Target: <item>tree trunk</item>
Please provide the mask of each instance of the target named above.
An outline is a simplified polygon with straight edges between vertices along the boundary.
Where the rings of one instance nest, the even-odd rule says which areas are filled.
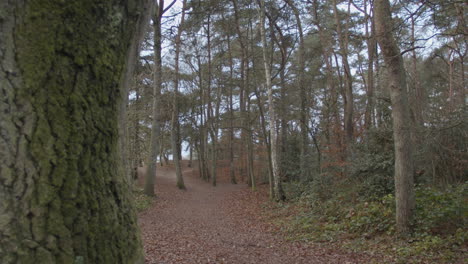
[[[179,128],[179,108],[178,104],[179,82],[179,60],[181,44],[181,35],[183,30],[185,19],[186,0],[184,0],[182,8],[181,20],[178,29],[178,31],[175,42],[176,47],[175,48],[175,70],[174,86],[173,105],[173,109],[171,123],[171,137],[173,157],[176,173],[176,178],[177,182],[176,184],[179,189],[186,190],[181,169],[181,155],[180,151]]]
[[[292,0],[285,0],[290,7],[293,11],[298,29],[299,39],[299,45],[297,59],[298,57],[298,81],[300,100],[300,108],[301,108],[299,121],[301,132],[300,161],[300,177],[301,181],[307,181],[309,178],[308,159],[308,117],[307,96],[304,78],[305,64],[305,47],[302,24],[299,11]]]
[[[0,6],[2,12],[0,23],[0,95],[0,199],[0,262],[5,264],[78,263],[144,263],[136,218],[130,200],[130,189],[125,177],[120,154],[118,122],[123,90],[121,85],[131,42],[135,40],[136,28],[139,19],[152,2],[146,1],[135,1],[133,6],[121,1],[88,1],[77,5],[72,1],[61,2],[51,1],[45,7],[41,1],[1,1]]]
[[[251,97],[250,99],[251,89],[250,74],[252,68],[253,73],[255,70],[255,60],[248,57],[247,56],[246,67],[245,99],[246,104],[245,121],[244,130],[246,131],[245,144],[247,147],[247,161],[248,177],[251,188],[255,192],[257,187],[256,179],[254,171],[254,160],[253,137],[253,121],[251,117]],[[252,20],[253,19],[249,18],[249,24],[250,34],[253,34],[253,25]],[[251,50],[254,51],[254,41],[251,41]],[[249,31],[247,34],[247,41],[249,38]],[[247,55],[249,51],[247,47],[246,53]],[[250,63],[253,66],[249,67]]]
[[[140,139],[140,115],[139,115],[141,102],[139,101],[141,100],[140,91],[139,87],[137,86],[135,90],[135,103],[133,111],[134,111],[133,116],[133,124],[134,128],[132,138],[132,142],[130,155],[131,163],[131,167],[133,170],[138,167],[142,165],[141,162],[141,150],[140,150],[142,143]],[[135,179],[134,177],[133,180]]]
[[[209,173],[207,163],[207,139],[208,135],[207,128],[207,119],[205,116],[205,109],[204,105],[206,104],[205,96],[205,92],[203,88],[203,80],[201,56],[200,54],[196,54],[197,63],[198,69],[198,74],[200,93],[200,104],[199,108],[200,116],[200,123],[199,128],[200,132],[199,143],[200,141],[199,148],[199,153],[198,157],[201,161],[201,176],[203,180],[208,181],[209,179]]]
[[[257,99],[260,116],[261,126],[264,139],[265,146],[267,147],[268,163],[268,181],[270,186],[269,191],[270,200],[271,199],[273,199],[274,192],[273,183],[274,185],[273,174],[273,168],[271,156],[271,145],[268,139],[268,133],[267,131],[265,117],[262,102],[260,95],[260,93],[255,88],[255,92]]]
[[[157,162],[157,156],[161,148],[159,138],[161,134],[160,107],[160,101],[162,85],[162,60],[161,53],[162,47],[161,24],[164,7],[164,1],[162,0],[155,4],[153,17],[154,45],[154,58],[155,64],[154,69],[153,92],[153,99],[152,122],[151,132],[150,147],[147,169],[144,188],[145,194],[151,196],[155,194],[154,190]]]
[[[241,140],[240,151],[241,181],[244,179],[246,166],[248,168],[248,158],[245,154],[249,155],[246,150],[247,142],[246,128],[247,124],[246,111],[248,82],[248,54],[247,37],[245,37],[241,30],[240,19],[240,13],[237,0],[232,0],[234,8],[234,13],[236,25],[236,30],[238,35],[241,52],[242,56],[240,64],[241,68],[241,74],[242,84],[240,88],[240,92],[239,97],[240,103]],[[249,183],[252,178],[248,178]]]
[[[238,184],[235,176],[234,157],[234,126],[233,97],[233,91],[234,87],[230,82],[229,89],[229,100],[228,105],[229,109],[229,122],[230,126],[229,133],[229,161],[230,159],[229,168],[230,180],[232,184]],[[232,82],[234,80],[233,73],[234,69],[232,51],[230,43],[231,43],[230,38],[228,33],[227,38],[228,51],[230,62],[229,61],[230,71],[230,81]]]
[[[411,96],[410,101],[412,107],[412,111],[414,114],[414,126],[418,129],[423,127],[424,121],[422,116],[423,110],[422,112],[424,102],[423,93],[423,89],[421,85],[420,77],[419,72],[417,68],[417,64],[418,64],[416,51],[415,24],[415,19],[412,15],[411,20],[411,46],[412,50],[411,54],[413,81],[413,96]],[[418,135],[415,132],[413,136]],[[414,142],[418,142],[416,138]]]
[[[253,151],[253,136],[251,120],[250,116],[251,106],[251,101],[249,96],[247,96],[247,112],[246,112],[248,128],[246,141],[247,145],[248,157],[248,174],[249,176],[251,189],[256,192],[256,180],[254,172]]]
[[[404,66],[400,50],[392,34],[393,25],[391,15],[389,0],[375,0],[374,5],[376,31],[378,38],[378,42],[382,51],[388,72],[390,93],[392,108],[394,144],[395,144],[395,172],[396,212],[397,232],[402,235],[408,234],[410,230],[410,221],[413,215],[414,203],[413,168],[411,142],[411,125],[410,114],[407,95],[407,86]]]
[[[369,131],[375,124],[373,124],[374,108],[374,59],[376,43],[375,36],[374,18],[367,13],[367,0],[364,0],[364,14],[366,18],[365,33],[367,41],[368,57],[367,82],[367,92],[366,90],[367,101],[365,115],[365,128],[367,135]],[[370,30],[369,27],[369,20],[370,22]]]
[[[192,142],[190,142],[189,149],[189,158],[188,167],[192,167],[193,159],[193,147]]]
[[[280,139],[281,144],[280,155],[280,174],[284,175],[286,171],[286,165],[287,153],[288,149],[287,147],[288,135],[287,130],[288,132],[288,114],[287,105],[286,80],[286,76],[285,67],[283,66],[280,72],[280,82],[281,86],[280,97],[281,104],[280,105],[280,116],[281,120],[280,121],[281,132]],[[268,143],[268,149],[270,168],[272,168],[271,161],[271,144]],[[286,61],[286,44],[283,44],[283,50],[282,54],[284,63]],[[273,176],[271,170],[269,174],[270,183],[272,183]],[[270,199],[273,194],[273,184],[270,187]]]
[[[150,12],[146,12],[142,13],[137,22],[136,32],[135,33],[132,41],[131,41],[127,55],[124,74],[122,76],[120,86],[121,84],[121,89],[122,103],[120,104],[119,123],[119,128],[120,150],[125,173],[131,186],[133,185],[133,172],[135,167],[130,160],[134,160],[134,157],[130,158],[128,154],[130,148],[128,140],[127,122],[128,122],[127,114],[128,98],[128,94],[130,87],[134,82],[134,74],[140,51],[140,45],[146,32],[150,16]]]
[[[341,22],[339,18],[338,10],[337,5],[337,1],[333,0],[333,4],[334,14],[336,26],[340,48],[340,54],[342,61],[344,73],[344,115],[345,141],[346,139],[346,156],[349,158],[351,144],[353,143],[353,135],[354,131],[353,124],[353,112],[354,108],[353,103],[354,103],[352,86],[353,81],[350,66],[348,60],[348,31],[350,12],[350,2],[348,2],[348,20],[346,24],[346,28],[344,32],[341,27]]]
[[[341,161],[342,157],[334,157],[336,150],[342,150],[341,126],[341,122],[338,107],[338,95],[337,86],[334,74],[334,71],[332,63],[332,45],[328,39],[325,30],[321,25],[323,23],[320,19],[319,12],[319,5],[318,0],[314,0],[313,4],[314,6],[314,23],[318,30],[320,40],[323,43],[322,48],[323,60],[325,61],[326,71],[325,75],[326,77],[326,88],[330,93],[329,97],[324,106],[326,106],[325,116],[326,122],[326,138],[329,151],[330,158]]]
[[[272,166],[274,186],[274,198],[277,202],[285,199],[280,179],[279,169],[277,155],[277,138],[276,121],[275,108],[273,100],[273,93],[271,79],[271,72],[267,57],[267,45],[265,31],[265,0],[260,0],[260,26],[261,38],[263,49],[263,55],[264,67],[265,73],[266,85],[268,92],[269,111],[271,152]]]

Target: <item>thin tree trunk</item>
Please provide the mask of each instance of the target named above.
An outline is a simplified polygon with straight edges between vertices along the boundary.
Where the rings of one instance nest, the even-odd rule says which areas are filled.
[[[252,127],[253,127],[251,115],[251,101],[250,96],[251,90],[250,73],[251,71],[249,66],[251,61],[247,60],[246,77],[246,118],[245,123],[246,135],[245,142],[247,146],[247,163],[249,182],[252,190],[256,192],[256,178],[254,173],[254,169],[253,136],[253,131]],[[253,26],[252,19],[249,19],[249,24],[250,34],[254,35],[253,34]],[[253,67],[252,65],[253,72],[255,68],[255,61],[254,59],[251,60]],[[247,39],[249,39],[249,32],[247,35]],[[250,48],[254,51],[254,46]],[[249,42],[253,45],[253,41]],[[247,54],[249,51],[247,48]]]
[[[250,115],[251,103],[250,97],[248,95],[247,100],[247,112],[246,117],[247,115],[248,128],[246,142],[247,140],[248,162],[248,173],[250,181],[251,189],[256,192],[256,180],[254,172],[253,153],[253,135]]]
[[[237,184],[235,175],[234,160],[234,126],[233,97],[233,92],[234,86],[230,82],[229,91],[229,103],[228,101],[229,109],[229,122],[230,126],[229,133],[229,161],[230,159],[229,168],[230,180],[232,184]],[[232,82],[234,78],[233,73],[234,69],[232,51],[230,43],[230,37],[228,33],[227,37],[227,41],[229,58],[230,62],[229,61],[230,71],[230,81]]]
[[[287,107],[286,80],[285,67],[282,67],[280,74],[281,91],[280,92],[280,99],[282,103],[280,105],[280,111],[281,118],[280,122],[281,128],[281,136],[280,134],[281,139],[280,160],[280,174],[284,175],[286,168],[285,163],[286,165],[287,153],[288,149],[287,147],[288,135],[287,131],[288,123]],[[273,178],[271,160],[271,146],[272,145],[268,144],[269,164],[270,169],[269,177],[271,185],[270,186],[270,198],[272,198],[273,192]],[[286,58],[285,43],[283,48],[284,54],[282,59],[286,63]]]
[[[300,120],[299,120],[301,132],[300,160],[300,177],[301,181],[306,181],[309,179],[308,160],[307,158],[308,154],[308,117],[307,96],[306,89],[304,81],[305,61],[305,46],[304,41],[303,30],[299,11],[292,0],[285,0],[288,5],[290,6],[293,11],[298,29],[299,37],[299,45],[297,58],[298,60],[298,81],[301,110],[300,113]]]
[[[189,149],[189,158],[188,167],[192,167],[193,159],[193,147],[192,142],[190,142]]]
[[[268,91],[269,111],[270,131],[271,153],[272,165],[274,181],[274,199],[278,201],[285,199],[280,179],[278,162],[277,155],[277,138],[276,121],[275,108],[273,100],[273,93],[271,81],[271,73],[270,66],[268,62],[267,49],[267,44],[265,30],[265,0],[260,0],[260,27],[261,37],[263,49],[263,57],[265,72],[266,86]]]
[[[141,101],[140,90],[138,86],[136,87],[135,100],[135,104],[134,125],[133,141],[132,152],[131,151],[132,155],[131,159],[132,161],[132,169],[138,168],[141,164],[141,154],[140,147],[142,142],[140,142],[140,123],[139,114]]]
[[[162,168],[164,164],[163,161],[163,154],[161,150],[159,154],[160,165]]]
[[[247,123],[246,112],[246,101],[248,85],[248,50],[246,37],[242,33],[240,23],[240,14],[237,0],[232,0],[234,8],[234,14],[236,25],[236,30],[239,38],[239,42],[241,49],[242,56],[241,61],[241,74],[242,84],[240,88],[240,102],[241,130],[241,142],[243,143],[240,147],[241,173],[241,179],[242,181],[246,173],[245,169],[248,165],[246,153],[246,137],[247,139],[246,130]],[[248,178],[249,183],[251,178]],[[248,156],[248,150],[247,153]]]
[[[211,153],[211,182],[213,186],[217,186],[217,138],[218,140],[217,125],[215,120],[217,114],[213,112],[212,99],[212,63],[211,40],[211,14],[208,15],[206,33],[207,31],[207,39],[208,61],[208,69],[207,92],[207,107],[208,105],[207,114],[207,119],[208,133],[210,134],[212,146]],[[216,103],[215,112],[220,110],[216,110],[216,108],[219,109],[219,103]],[[220,101],[220,98],[216,99]]]
[[[418,128],[422,127],[424,122],[422,115],[423,111],[422,112],[424,101],[423,95],[424,93],[421,84],[419,72],[417,68],[417,63],[418,65],[417,58],[416,49],[415,44],[416,46],[415,29],[415,18],[411,16],[411,28],[412,48],[412,52],[411,56],[412,62],[413,80],[414,98],[411,103],[413,107],[415,126]]]
[[[271,154],[271,145],[269,141],[264,112],[263,108],[263,104],[259,93],[256,88],[255,92],[257,99],[260,115],[260,116],[262,131],[264,139],[265,146],[267,147],[268,163],[268,178],[270,189],[269,187],[270,193],[269,191],[270,199],[273,199],[274,191],[273,168]]]
[[[323,44],[322,52],[324,59],[326,67],[326,84],[327,88],[330,92],[329,100],[327,104],[328,108],[326,112],[328,117],[326,126],[327,128],[327,142],[332,151],[334,149],[342,150],[341,123],[338,107],[338,97],[337,84],[335,79],[333,66],[332,61],[332,49],[331,51],[332,44],[327,39],[326,33],[321,24],[322,23],[319,18],[319,5],[318,0],[314,0],[314,23],[318,29],[320,39]],[[342,160],[342,157],[337,157],[334,159]],[[332,122],[332,124],[328,124],[328,122]]]
[[[161,0],[155,4],[153,17],[154,47],[154,59],[155,63],[154,68],[153,91],[153,99],[152,122],[151,132],[150,147],[147,169],[144,188],[144,193],[150,196],[154,196],[155,192],[154,192],[156,172],[157,156],[161,147],[159,143],[159,138],[161,133],[160,112],[160,101],[162,85],[162,63],[161,52],[162,48],[161,23],[164,7],[164,0]]]
[[[353,112],[354,108],[353,103],[354,103],[353,98],[352,84],[353,80],[350,67],[348,60],[348,36],[349,32],[348,28],[350,23],[349,21],[350,13],[350,2],[348,2],[348,20],[346,24],[346,28],[344,32],[341,27],[341,22],[339,18],[338,10],[337,5],[337,1],[333,0],[333,4],[334,14],[338,38],[340,46],[340,54],[342,61],[344,73],[344,100],[344,125],[345,129],[346,151],[346,156],[349,156],[351,144],[353,143],[353,136],[354,132],[353,123]]]
[[[398,46],[392,33],[393,25],[391,14],[390,4],[388,0],[375,0],[374,4],[376,29],[379,44],[384,56],[384,60],[387,66],[389,81],[390,94],[392,106],[393,130],[395,149],[395,172],[396,214],[397,232],[401,235],[407,235],[410,230],[410,222],[413,215],[414,203],[413,168],[411,142],[411,127],[410,112],[408,103],[407,86],[404,66],[402,57]]]
[[[367,13],[367,0],[364,0],[364,14],[366,18],[365,33],[367,41],[368,57],[367,82],[367,90],[366,92],[367,100],[365,116],[365,128],[368,135],[369,130],[376,124],[373,124],[374,108],[374,59],[376,43],[375,37],[374,22],[374,18]],[[371,25],[369,30],[369,20]]]
[[[287,53],[288,44],[287,40],[284,35],[281,28],[276,23],[274,25],[279,36],[279,40],[277,42],[281,53],[281,57],[280,72],[279,71],[280,79],[280,100],[281,104],[279,104],[280,130],[280,147],[279,164],[280,174],[283,175],[287,172],[285,170],[286,168],[285,163],[287,156],[287,133],[288,119],[287,110],[287,101],[286,72],[285,72],[288,54]],[[265,143],[268,149],[269,171],[270,193],[270,198],[274,197],[273,196],[273,179],[271,161],[271,146],[268,142],[269,140],[266,136]],[[262,130],[266,129],[265,119],[264,115],[264,111],[260,108],[261,116]],[[272,37],[276,38],[273,30]],[[261,104],[259,101],[259,108]],[[260,97],[257,95],[258,99]]]
[[[381,68],[379,57],[379,53],[377,49],[376,48],[375,55],[375,62],[374,66],[376,75],[375,78],[376,82],[375,83],[375,87],[376,93],[378,93],[383,89],[383,85],[381,83],[381,72],[380,68]],[[376,127],[382,126],[384,121],[383,120],[383,110],[382,103],[376,100],[375,105],[375,121]],[[374,14],[374,24],[375,22],[375,12]]]
[[[199,128],[200,132],[199,143],[200,141],[199,148],[199,157],[198,157],[201,161],[201,176],[203,180],[207,181],[209,180],[209,176],[206,159],[207,155],[206,151],[207,139],[207,130],[206,126],[207,122],[205,116],[205,111],[204,107],[205,103],[205,95],[203,87],[203,77],[201,69],[202,65],[201,61],[200,54],[197,54],[198,73],[200,93],[200,101],[201,99],[200,106],[200,124]]]
[[[185,19],[186,0],[184,0],[182,8],[181,20],[178,29],[178,31],[175,42],[176,42],[175,53],[175,69],[174,87],[173,104],[173,108],[171,124],[172,129],[171,130],[172,146],[173,158],[175,166],[177,183],[176,184],[179,189],[186,190],[181,169],[181,155],[180,151],[179,128],[179,122],[178,118],[179,114],[178,98],[179,88],[179,60],[181,44],[181,37],[183,30]]]
[[[145,35],[151,14],[149,11],[144,11],[142,16],[140,16],[137,22],[137,26],[134,38],[130,44],[126,59],[125,70],[121,80],[120,87],[121,85],[122,104],[120,104],[119,119],[119,135],[121,158],[125,173],[128,178],[130,185],[133,185],[133,167],[130,161],[134,159],[129,157],[129,152],[130,148],[128,140],[128,124],[127,126],[128,119],[127,115],[128,97],[128,93],[134,81],[134,74],[140,51],[140,45]]]

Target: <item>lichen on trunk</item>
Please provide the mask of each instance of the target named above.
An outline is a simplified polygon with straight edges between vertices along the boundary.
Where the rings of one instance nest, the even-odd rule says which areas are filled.
[[[0,9],[9,10],[0,17],[1,50],[0,87],[1,98],[0,156],[0,263],[141,263],[143,259],[136,218],[130,198],[129,188],[120,162],[118,117],[121,101],[120,83],[130,42],[133,38],[141,7],[147,6],[148,1],[54,1],[36,0],[23,3],[0,3]]]

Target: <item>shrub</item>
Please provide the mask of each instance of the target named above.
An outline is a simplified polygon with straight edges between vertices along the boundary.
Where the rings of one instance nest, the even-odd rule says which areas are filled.
[[[413,223],[415,233],[432,234],[438,234],[442,235],[447,234],[454,234],[458,228],[466,228],[468,225],[468,182],[455,187],[450,187],[445,190],[440,190],[433,187],[420,187],[416,188],[416,200],[415,217]]]
[[[353,210],[349,212],[343,226],[351,233],[361,233],[367,236],[373,235],[381,233],[393,234],[395,230],[395,200],[394,195],[390,194],[385,196],[378,201],[371,201],[358,204]]]
[[[356,159],[354,159],[351,165],[350,175],[353,180],[360,183],[358,191],[359,196],[364,200],[377,200],[384,196],[394,192],[394,158],[392,134],[391,130],[384,128],[378,128],[370,131],[368,135],[368,139],[366,144],[360,144],[355,146],[355,153]]]

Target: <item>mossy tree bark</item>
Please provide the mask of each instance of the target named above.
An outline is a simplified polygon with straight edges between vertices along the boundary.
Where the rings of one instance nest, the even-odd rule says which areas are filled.
[[[28,1],[0,1],[0,229],[0,263],[143,263],[142,253],[135,214],[131,205],[129,189],[119,155],[119,112],[122,101],[121,83],[130,44],[134,37],[137,22],[143,10],[150,2],[145,0],[127,1],[60,1],[32,0]]]
[[[391,14],[390,4],[388,0],[376,0],[374,3],[374,9],[377,39],[386,63],[389,79],[389,85],[392,108],[393,128],[393,132],[395,148],[395,186],[396,208],[396,221],[398,234],[405,235],[410,231],[410,221],[413,215],[414,203],[413,169],[411,129],[410,111],[408,101],[406,77],[401,52],[392,34],[393,24]]]

